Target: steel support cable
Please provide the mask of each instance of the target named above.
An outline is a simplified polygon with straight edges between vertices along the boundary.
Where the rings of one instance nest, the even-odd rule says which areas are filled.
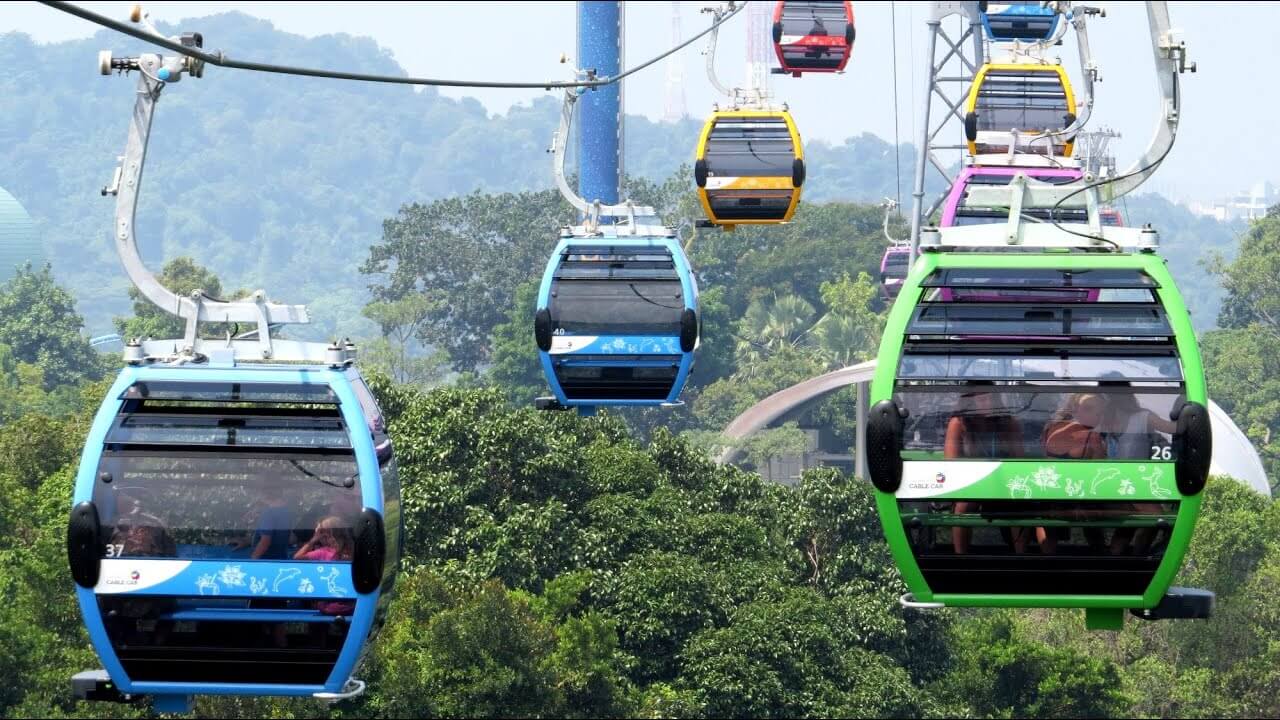
[[[461,87],[503,89],[533,89],[596,88],[614,84],[682,50],[711,32],[741,11],[745,4],[733,6],[708,28],[657,56],[641,64],[611,77],[595,78],[579,81],[513,82],[476,81],[404,77],[358,73],[233,60],[220,51],[208,52],[151,34],[143,30],[61,0],[38,0],[43,4],[60,11],[186,56],[220,67],[278,74],[380,83],[446,87]]]

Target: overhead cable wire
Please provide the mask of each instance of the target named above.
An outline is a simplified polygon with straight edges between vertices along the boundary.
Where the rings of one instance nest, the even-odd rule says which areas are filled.
[[[899,127],[898,70],[897,62],[898,56],[896,45],[897,36],[896,27],[896,2],[890,2],[892,45],[893,58],[892,65],[894,108],[894,143],[896,186],[896,200],[898,207],[901,207],[901,181]]]
[[[1118,182],[1147,172],[1161,165],[1172,150],[1173,144],[1172,139],[1158,157],[1143,167],[1126,173],[1114,178],[1104,178],[1087,184],[1067,194],[1057,201],[1050,211],[1050,218],[1053,225],[1058,229],[1077,236],[1107,243],[1112,246],[1113,251],[1120,251],[1120,246],[1115,242],[1100,235],[1078,232],[1062,226],[1057,219],[1057,214],[1064,202],[1079,194],[1098,187]],[[1180,82],[1178,72],[1173,72],[1172,79],[1174,99],[1174,110],[1178,109],[1177,99],[1179,95]]]
[[[729,10],[706,29],[648,61],[615,75],[576,81],[518,82],[454,80],[381,75],[233,60],[220,51],[208,52],[198,48],[190,47],[62,0],[38,0],[49,7],[183,55],[197,59],[214,66],[268,73],[378,83],[428,86],[503,89],[534,89],[597,88],[614,84],[682,50],[713,31],[742,10],[745,4],[732,4]]]

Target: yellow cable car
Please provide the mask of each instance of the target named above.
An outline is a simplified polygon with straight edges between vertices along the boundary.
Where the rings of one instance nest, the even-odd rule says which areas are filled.
[[[1074,137],[1038,137],[1048,132],[1061,131],[1076,121],[1076,103],[1070,81],[1064,69],[1058,65],[1018,64],[986,64],[979,69],[970,88],[966,105],[965,130],[969,151],[973,156],[1008,153],[1012,130],[1017,130],[1018,152],[1070,158],[1073,151]]]
[[[731,110],[714,112],[705,124],[698,143],[694,173],[700,200],[707,218],[714,224],[730,229],[739,224],[775,224],[789,221],[798,205],[805,176],[802,143],[796,126],[789,112],[782,110]]]

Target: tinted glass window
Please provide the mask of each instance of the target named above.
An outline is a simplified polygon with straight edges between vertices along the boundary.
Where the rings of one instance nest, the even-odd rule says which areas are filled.
[[[884,265],[886,270],[896,269],[904,272],[909,269],[910,263],[910,258],[909,253],[902,253],[894,252],[886,255],[884,259]]]
[[[906,409],[904,453],[923,452],[938,458],[955,459],[1048,458],[1088,460],[1106,459],[1160,461],[1175,459],[1170,434],[1175,427],[1168,418],[1177,394],[1133,388],[1061,388],[1020,385],[947,390],[908,386],[900,387],[895,397],[900,407]]]
[[[1067,287],[1102,288],[1155,288],[1160,286],[1141,270],[1110,269],[1061,270],[1037,268],[948,268],[935,271],[921,284],[926,287],[1035,287],[1044,288]]]
[[[925,291],[924,302],[989,302],[1032,303],[1096,302],[1101,303],[1155,303],[1155,297],[1152,290],[1121,288],[1064,288],[1058,289],[993,287],[989,288],[930,288]]]
[[[1077,355],[1011,354],[988,352],[966,352],[958,350],[953,352],[908,351],[903,356],[899,369],[899,377],[905,379],[978,379],[1001,380],[1045,379],[1064,380],[1098,380],[1113,376],[1133,380],[1177,381],[1182,378],[1178,359],[1172,355]]]
[[[796,153],[786,122],[780,118],[719,118],[715,123],[707,142],[705,156],[709,177],[790,177]]]
[[[107,443],[183,446],[187,445],[350,449],[349,437],[338,416],[305,418],[244,415],[240,417],[226,414],[204,415],[138,413],[119,416],[108,434]]]
[[[1010,184],[1014,176],[1006,174],[982,173],[976,173],[968,177],[965,181],[967,186],[977,185],[992,186],[1002,186]],[[1063,185],[1072,183],[1081,178],[1077,176],[1040,175],[1035,173],[1033,169],[1028,169],[1026,173],[1027,177],[1036,181],[1056,185]]]
[[[154,381],[144,381],[131,386],[121,395],[123,399],[187,401],[224,402],[296,403],[337,404],[337,398],[330,387],[323,384],[266,384]]]
[[[1008,209],[1001,209],[969,207],[962,204],[958,207],[954,222],[954,226],[968,226],[1008,222]],[[1088,222],[1087,210],[1080,209],[1060,209],[1053,211],[1047,208],[1028,208],[1024,206],[1022,214],[1024,220],[1029,219],[1047,223],[1055,222],[1084,224]]]
[[[1040,336],[1167,337],[1173,335],[1163,311],[1159,306],[1082,304],[1074,307],[1063,307],[1005,304],[970,304],[959,303],[921,305],[916,308],[907,332],[922,335],[972,335],[1017,337]]]
[[[362,506],[356,464],[352,455],[303,455],[225,454],[175,451],[170,453],[108,452],[101,462],[93,498],[103,523],[104,557],[222,558],[288,560],[313,536],[320,521],[331,516],[337,518],[324,541],[334,537],[334,555],[306,559],[350,560],[351,527]]]
[[[789,2],[784,3],[781,20],[784,35],[793,36],[844,36],[847,17],[843,2]]]
[[[999,71],[993,70],[987,73],[979,90],[976,106],[978,131],[1008,131],[1015,129],[1031,132],[1062,129],[1069,124],[1066,117],[1069,111],[1065,90],[1056,72]]]
[[[616,278],[655,279],[678,279],[673,258],[669,252],[657,250],[628,251],[616,248],[573,247],[565,251],[554,275],[556,279],[593,279]]]
[[[553,331],[561,330],[567,333],[587,335],[679,335],[681,316],[685,306],[680,281],[602,281],[568,280],[555,282],[552,287],[550,310],[553,321]]]
[[[708,190],[709,203],[716,218],[723,220],[779,220],[785,217],[792,201],[793,191],[789,190]]]

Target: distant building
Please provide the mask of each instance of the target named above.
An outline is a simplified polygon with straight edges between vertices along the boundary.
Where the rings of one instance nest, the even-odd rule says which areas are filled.
[[[0,285],[14,277],[17,268],[29,262],[35,267],[41,266],[45,261],[42,244],[38,238],[33,220],[20,203],[4,189],[0,187]]]
[[[1196,214],[1212,216],[1221,221],[1252,220],[1264,217],[1268,208],[1280,201],[1280,194],[1272,183],[1264,180],[1255,184],[1247,191],[1209,205],[1194,203],[1191,208]]]

